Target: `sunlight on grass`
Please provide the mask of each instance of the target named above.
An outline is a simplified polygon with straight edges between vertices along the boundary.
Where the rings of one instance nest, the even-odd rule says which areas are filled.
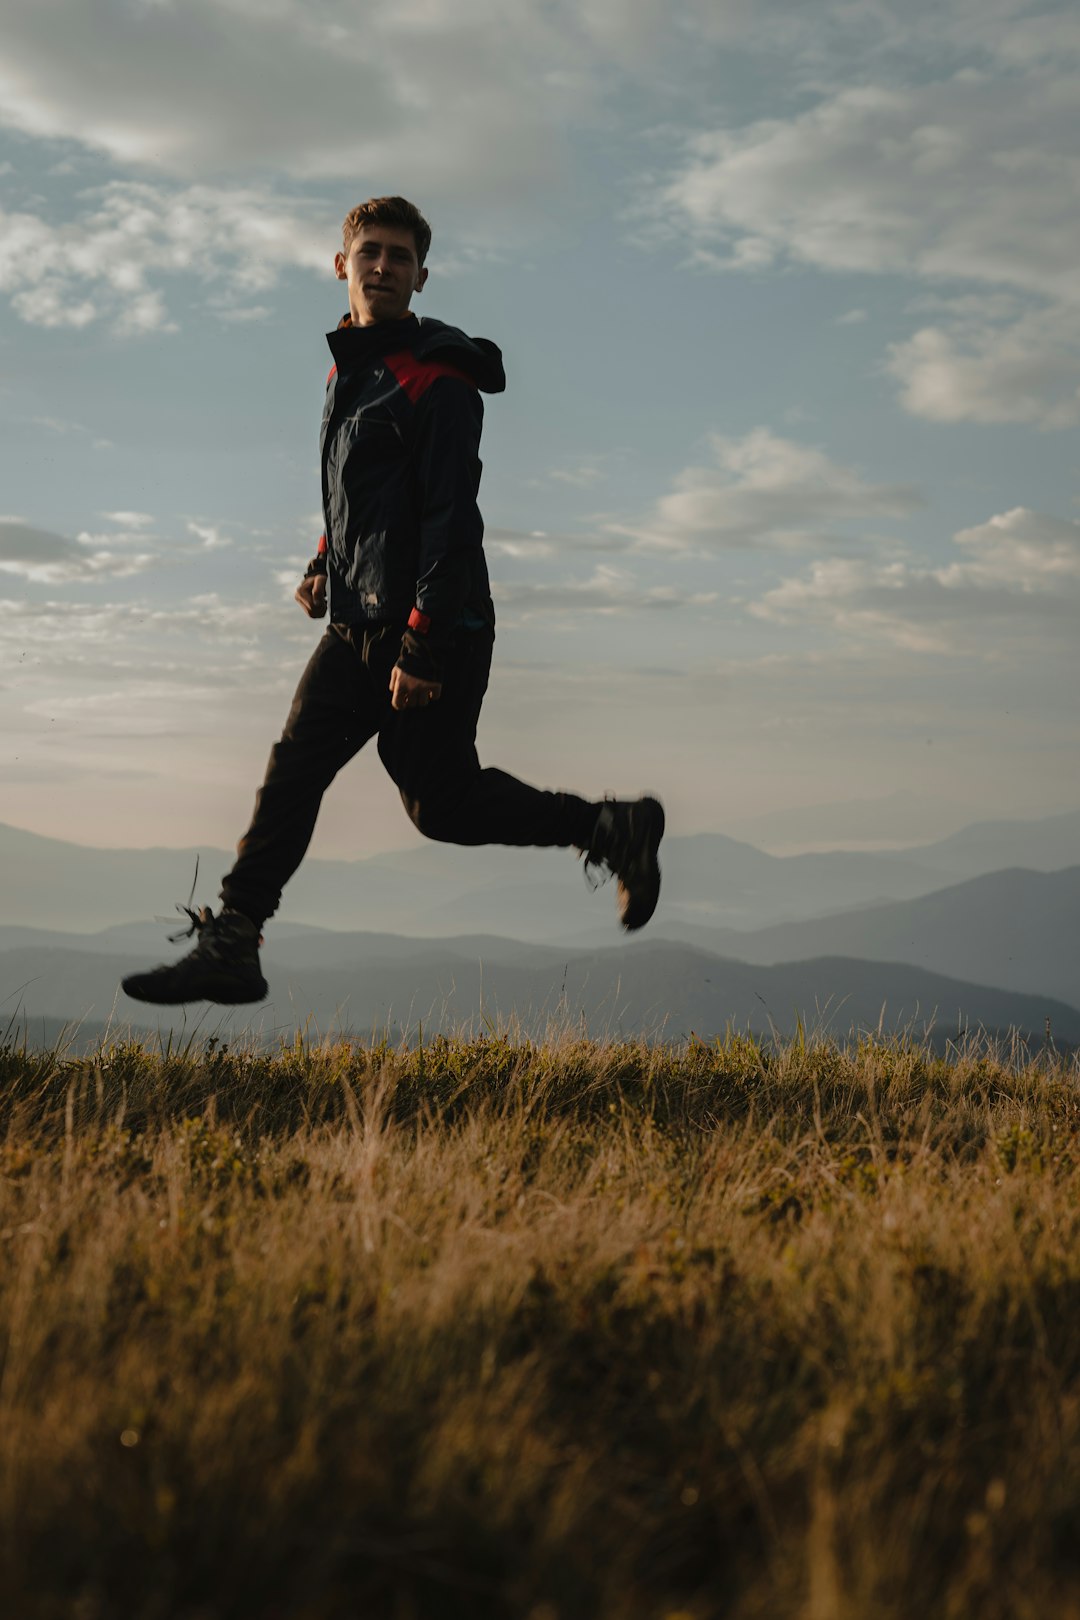
[[[88,1057],[0,1048],[1,1610],[97,1620],[180,1615],[645,1617],[1042,1616],[1080,1608],[1078,1428],[1080,1424],[1080,1076],[1075,1061],[972,1044],[941,1059],[906,1041],[764,1043],[734,1034],[715,1044],[593,1043],[557,1030],[542,1044],[504,1034],[410,1046],[297,1042],[272,1054],[207,1045],[157,1053],[120,1041]]]

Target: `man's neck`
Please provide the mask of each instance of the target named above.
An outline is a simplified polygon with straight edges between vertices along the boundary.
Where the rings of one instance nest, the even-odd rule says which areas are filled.
[[[418,319],[410,309],[402,316],[383,319],[360,320],[351,312],[342,322],[342,326],[350,326],[357,329],[369,330],[375,327],[389,327],[398,326]]]

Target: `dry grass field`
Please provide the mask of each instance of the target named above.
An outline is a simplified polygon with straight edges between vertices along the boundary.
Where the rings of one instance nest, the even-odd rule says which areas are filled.
[[[1080,1617],[1080,1073],[1073,1059],[971,1048],[942,1060],[905,1041],[768,1045],[735,1036],[714,1045],[589,1044],[563,1032],[541,1046],[498,1036],[420,1046],[301,1044],[274,1054],[114,1045],[87,1059],[7,1048],[0,1056],[0,1611],[15,1620],[219,1620],[223,1617],[581,1620],[903,1620]]]

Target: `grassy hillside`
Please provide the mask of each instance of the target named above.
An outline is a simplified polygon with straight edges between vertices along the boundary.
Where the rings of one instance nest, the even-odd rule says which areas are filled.
[[[0,1049],[0,1535],[0,1612],[49,1620],[215,1620],[224,1616],[668,1620],[1080,1615],[1080,1069],[1053,1056],[970,1049],[944,1061],[900,1041],[844,1051],[821,1041],[770,1049],[744,1038],[672,1048],[580,1042],[567,1032],[535,1046],[497,1037],[411,1049],[341,1044],[260,1054],[191,1047],[161,1056],[127,1043],[86,1058]]]

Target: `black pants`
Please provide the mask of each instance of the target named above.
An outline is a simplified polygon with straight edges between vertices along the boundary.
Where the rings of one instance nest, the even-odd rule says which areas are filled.
[[[238,845],[238,859],[223,881],[222,902],[247,914],[259,925],[276,911],[284,885],[300,865],[312,836],[323,795],[338,771],[377,733],[379,755],[416,827],[428,838],[466,845],[571,846],[587,849],[600,806],[572,795],[540,791],[496,769],[481,769],[475,747],[476,727],[488,681],[494,635],[487,631],[463,633],[446,665],[441,698],[420,709],[393,711],[387,686],[400,646],[401,630],[388,626],[366,630],[332,624],[319,642],[301,678],[280,741],[273,747],[250,827]]]

